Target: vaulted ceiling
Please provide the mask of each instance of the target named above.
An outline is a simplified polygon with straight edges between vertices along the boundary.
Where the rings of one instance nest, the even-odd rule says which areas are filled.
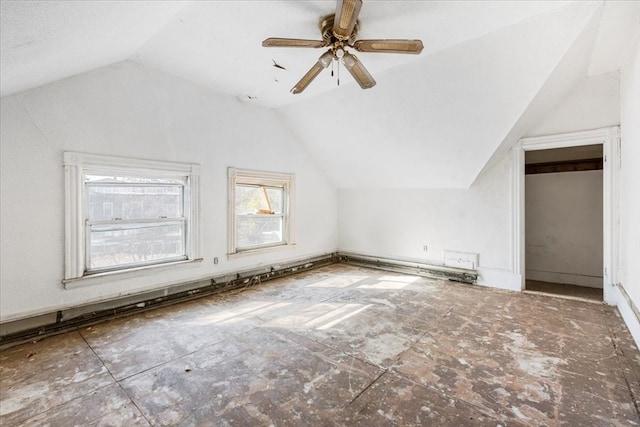
[[[323,53],[323,49],[263,48],[260,41],[268,37],[320,39],[319,20],[335,10],[335,1],[96,1],[1,1],[1,95],[6,96],[121,61],[130,60],[182,78],[263,108],[274,108],[339,187],[467,188],[495,155],[519,137],[561,99],[581,77],[618,70],[638,21],[639,2],[497,1],[363,1],[358,38],[421,38],[425,47],[421,55],[357,53],[378,83],[373,89],[362,90],[343,69],[339,85],[326,69],[303,94],[293,95],[288,91]]]

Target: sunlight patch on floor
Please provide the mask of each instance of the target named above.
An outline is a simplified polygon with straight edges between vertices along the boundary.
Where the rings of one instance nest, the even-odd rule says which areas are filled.
[[[308,287],[323,288],[345,288],[364,280],[371,276],[363,276],[341,275],[338,276],[332,277],[308,285]]]
[[[269,322],[264,326],[271,327],[294,328],[304,328],[322,330],[328,329],[372,306],[372,304],[365,305],[361,304],[320,303],[309,307],[296,313]]]
[[[417,276],[381,276],[380,279],[382,281],[388,281],[406,283],[413,283],[421,279],[421,277]]]
[[[364,284],[358,287],[358,289],[376,289],[393,290],[397,290],[402,289],[409,285],[409,283],[396,282],[386,281],[381,281],[376,283],[370,284]]]
[[[290,305],[293,303],[283,302],[278,303],[274,302],[268,302],[256,301],[243,304],[236,308],[222,311],[201,319],[201,324],[225,324],[243,320],[274,310],[280,309]]]

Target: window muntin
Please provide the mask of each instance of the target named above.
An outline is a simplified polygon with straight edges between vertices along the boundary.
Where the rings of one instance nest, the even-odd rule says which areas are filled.
[[[229,191],[230,195],[229,208],[229,254],[234,254],[273,247],[294,245],[293,238],[293,206],[292,202],[294,181],[294,175],[242,170],[230,168],[229,173]]]
[[[184,196],[187,179],[165,179],[128,176],[109,176],[84,174],[86,207],[85,216],[87,247],[85,265],[87,273],[174,261],[186,259],[186,219],[184,215]]]

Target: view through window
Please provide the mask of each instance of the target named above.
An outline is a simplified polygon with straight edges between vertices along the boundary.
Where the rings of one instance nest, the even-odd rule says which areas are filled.
[[[236,244],[238,248],[243,248],[282,243],[283,239],[284,213],[284,188],[241,184],[236,186]]]
[[[85,175],[85,186],[87,206],[86,212],[87,238],[88,236],[86,269],[91,272],[114,268],[153,263],[160,261],[170,261],[186,259],[186,241],[184,207],[184,198],[186,179],[166,179],[118,176]]]
[[[230,254],[257,249],[292,244],[292,228],[293,214],[292,203],[294,178],[292,174],[280,174],[264,172],[229,169],[229,190],[231,194],[229,210],[229,217],[234,220],[230,224]]]

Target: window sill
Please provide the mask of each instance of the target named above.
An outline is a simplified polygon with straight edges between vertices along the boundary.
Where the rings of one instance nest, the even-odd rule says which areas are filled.
[[[168,263],[131,268],[124,270],[112,271],[87,275],[82,277],[62,280],[63,287],[68,290],[91,285],[97,285],[107,283],[119,279],[125,279],[139,277],[142,273],[157,272],[172,269],[178,266],[200,263],[203,259],[198,257],[198,259],[177,261]]]
[[[281,250],[293,249],[297,248],[295,242],[290,244],[286,244],[259,248],[243,250],[235,253],[231,253],[227,255],[228,259],[240,258],[248,256],[261,254],[265,253],[274,252]]]

